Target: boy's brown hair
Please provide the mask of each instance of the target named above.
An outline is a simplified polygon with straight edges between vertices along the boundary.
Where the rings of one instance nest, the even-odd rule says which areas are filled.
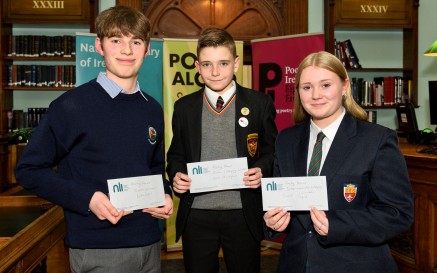
[[[98,37],[102,40],[106,37],[111,37],[123,35],[127,37],[130,33],[135,37],[141,39],[148,44],[150,40],[150,35],[151,25],[149,19],[140,11],[134,8],[125,6],[115,6],[101,12],[96,18],[95,23],[95,29]]]
[[[200,52],[203,48],[209,47],[213,47],[224,46],[228,48],[232,54],[235,59],[237,56],[236,51],[236,47],[235,42],[233,38],[226,30],[214,27],[211,27],[204,30],[201,34],[198,41],[197,48],[197,56],[199,56]]]

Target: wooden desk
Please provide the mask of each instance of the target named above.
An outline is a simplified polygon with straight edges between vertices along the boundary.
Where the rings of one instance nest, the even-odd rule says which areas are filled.
[[[61,250],[66,251],[63,240],[65,236],[65,232],[64,217],[62,208],[55,206],[40,198],[33,196],[0,196],[0,272],[12,272],[16,273],[25,272],[30,272],[42,262],[47,256],[50,251],[56,246],[57,251]],[[66,268],[64,272],[70,271],[66,262],[62,268]],[[62,244],[61,249],[58,244]]]
[[[408,168],[409,175],[412,185],[414,194],[415,216],[414,223],[411,229],[406,233],[393,240],[391,244],[393,254],[398,264],[401,273],[437,272],[437,172],[437,155],[417,153],[418,145],[407,143],[404,139],[400,139],[400,147],[405,157]]]

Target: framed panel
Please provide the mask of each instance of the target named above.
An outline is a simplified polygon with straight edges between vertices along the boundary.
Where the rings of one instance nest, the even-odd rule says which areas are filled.
[[[90,0],[70,0],[50,1],[28,0],[3,0],[3,17],[5,23],[15,24],[19,23],[40,24],[88,24],[90,17],[90,6],[89,4]]]
[[[337,17],[336,24],[339,26],[343,26],[345,27],[352,26],[356,27],[362,25],[367,27],[371,26],[380,27],[403,27],[405,28],[412,27],[412,10],[413,0],[400,0],[396,1],[376,0],[360,1],[362,0],[340,0],[336,6],[335,12]]]

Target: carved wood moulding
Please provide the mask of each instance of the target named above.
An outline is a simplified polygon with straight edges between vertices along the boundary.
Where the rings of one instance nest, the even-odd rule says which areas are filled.
[[[149,17],[152,23],[152,36],[162,38],[166,37],[177,38],[197,38],[202,30],[210,26],[214,26],[226,29],[236,40],[240,40],[247,41],[252,39],[279,36],[284,34],[283,23],[283,18],[279,7],[282,6],[282,1],[226,0],[142,0],[142,6],[143,12]]]

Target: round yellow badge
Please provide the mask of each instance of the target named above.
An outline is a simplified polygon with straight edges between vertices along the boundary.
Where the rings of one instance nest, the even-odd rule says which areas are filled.
[[[243,115],[247,115],[251,112],[250,111],[247,107],[243,107],[241,110],[241,112]]]

